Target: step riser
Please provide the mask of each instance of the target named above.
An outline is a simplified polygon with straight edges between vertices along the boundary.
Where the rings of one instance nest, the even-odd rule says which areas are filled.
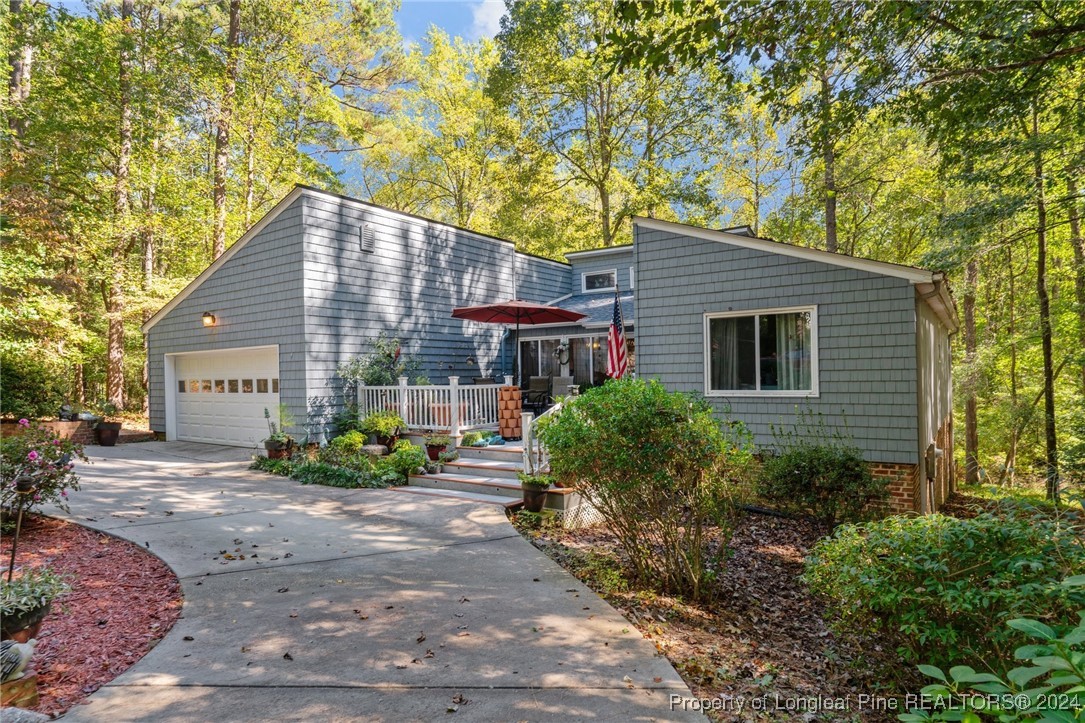
[[[511,489],[487,484],[483,482],[476,483],[466,482],[422,476],[411,476],[408,482],[410,486],[439,490],[443,489],[492,495],[513,499],[522,499],[522,491],[518,489]]]
[[[490,477],[502,479],[507,479],[511,481],[518,481],[517,470],[485,468],[472,466],[469,464],[460,464],[456,462],[443,464],[443,472],[459,476],[474,477]]]
[[[522,449],[511,450],[505,451],[505,448],[499,446],[482,448],[470,447],[458,447],[456,450],[462,459],[484,459],[517,464],[521,463],[522,457]]]

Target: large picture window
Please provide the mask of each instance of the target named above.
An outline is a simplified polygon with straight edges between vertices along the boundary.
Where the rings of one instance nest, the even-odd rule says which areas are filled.
[[[817,395],[816,307],[804,307],[753,312],[705,314],[705,348],[706,395],[729,395],[758,394],[792,396],[813,396]]]

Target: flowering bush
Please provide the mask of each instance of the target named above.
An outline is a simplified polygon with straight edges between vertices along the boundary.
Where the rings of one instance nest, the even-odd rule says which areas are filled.
[[[87,461],[81,445],[72,441],[58,438],[53,431],[22,419],[18,423],[26,429],[22,435],[6,437],[0,440],[0,480],[2,484],[0,491],[0,506],[10,511],[17,506],[16,481],[19,477],[28,476],[33,480],[34,491],[24,503],[26,509],[46,503],[53,503],[67,511],[67,498],[69,490],[79,490],[78,478],[74,472],[74,463],[78,460]]]

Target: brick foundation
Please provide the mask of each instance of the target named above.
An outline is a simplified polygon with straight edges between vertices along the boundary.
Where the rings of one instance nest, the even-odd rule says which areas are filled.
[[[96,441],[92,423],[87,421],[65,421],[51,420],[49,421],[37,421],[36,424],[44,428],[52,430],[59,438],[68,439],[81,444],[91,444]],[[6,437],[24,434],[24,428],[16,423],[5,420],[0,427],[0,435]]]
[[[912,464],[875,462],[871,464],[871,472],[876,479],[886,479],[889,492],[889,514],[899,514],[919,511],[919,504],[918,465]]]

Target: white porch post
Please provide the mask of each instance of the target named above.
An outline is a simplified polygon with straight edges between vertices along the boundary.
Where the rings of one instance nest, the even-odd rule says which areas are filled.
[[[513,376],[511,375],[504,375],[504,385],[507,386],[512,386],[513,384]]]
[[[364,394],[365,382],[359,381],[356,386],[356,401],[358,417],[358,422],[365,417],[367,413],[365,406],[365,392]]]
[[[409,420],[407,419],[408,405],[408,396],[407,392],[408,386],[408,379],[405,375],[398,378],[399,388],[399,415],[404,421],[405,425],[409,427]]]
[[[522,412],[521,417],[523,469],[526,474],[531,475],[535,473],[533,465],[532,446],[533,446],[532,431],[532,424],[534,416],[532,412]]]
[[[455,437],[459,436],[460,421],[460,401],[459,376],[448,376],[450,391],[449,397],[451,405],[450,416],[450,436]]]

